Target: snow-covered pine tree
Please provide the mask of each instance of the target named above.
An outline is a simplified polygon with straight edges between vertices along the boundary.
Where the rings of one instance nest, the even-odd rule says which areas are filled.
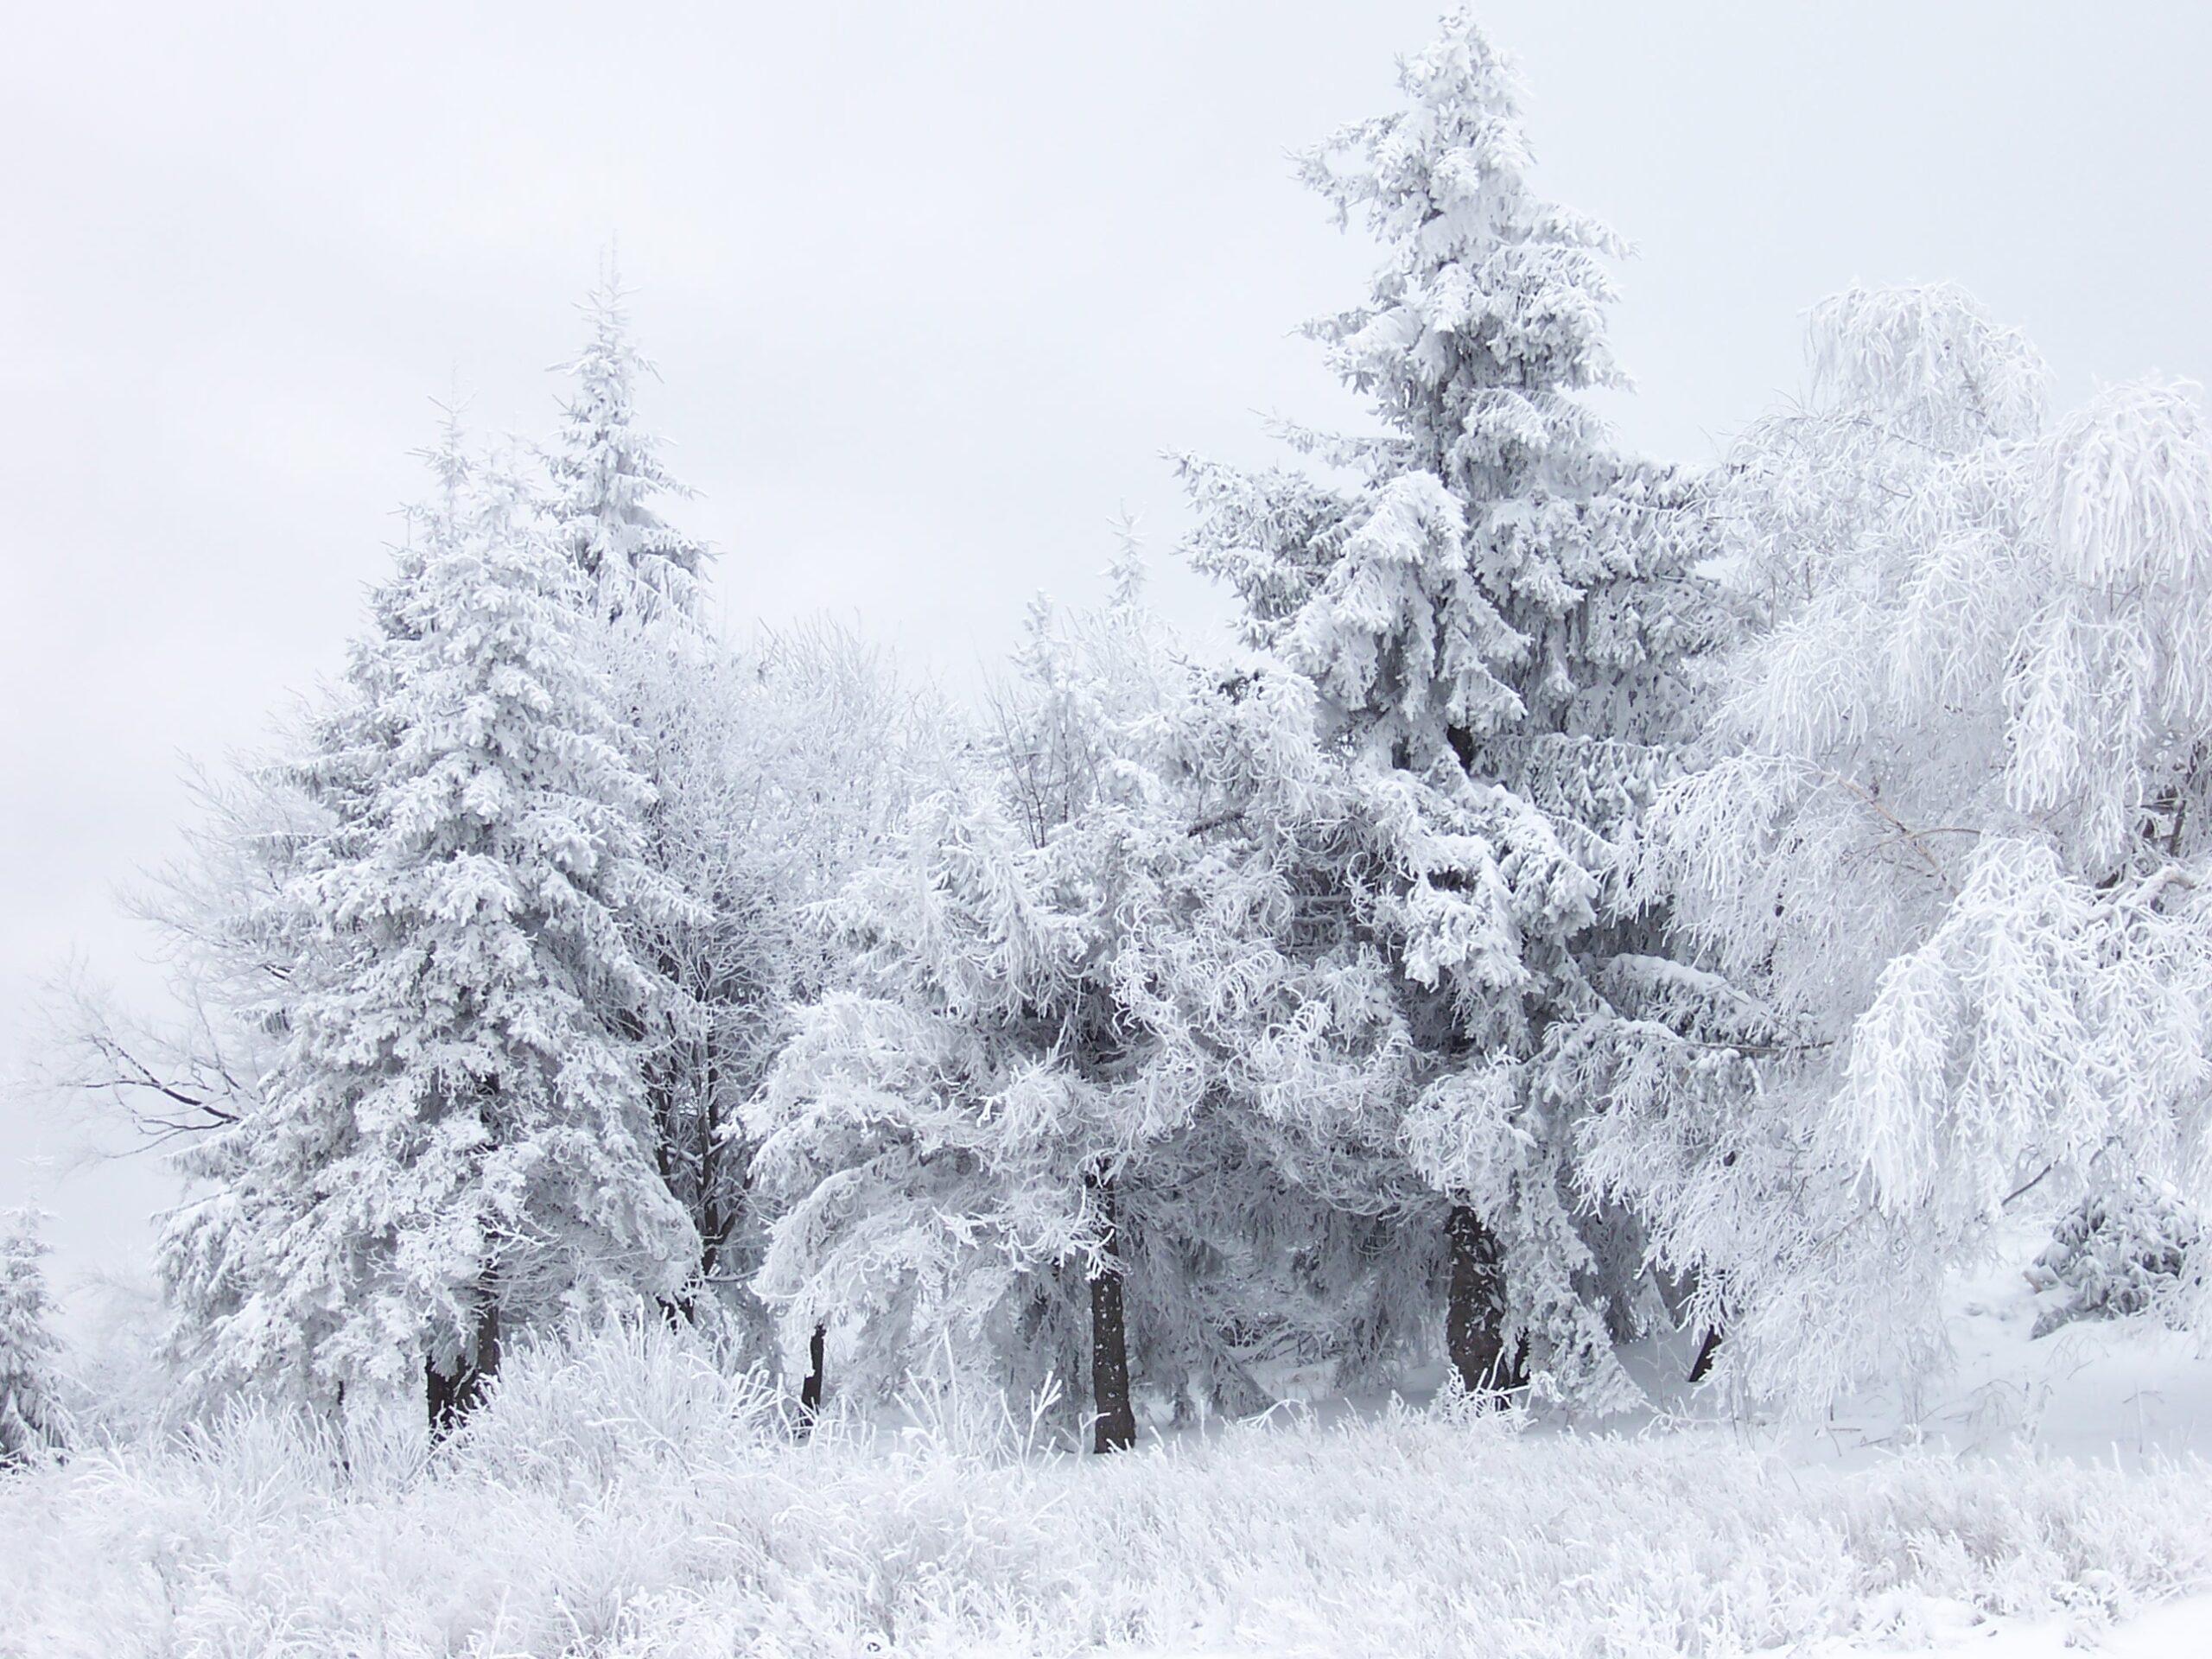
[[[574,382],[556,442],[546,458],[555,488],[551,507],[556,541],[586,580],[596,608],[609,618],[671,609],[689,614],[696,608],[699,579],[711,550],[664,520],[662,502],[687,498],[693,493],[671,473],[661,455],[662,442],[638,424],[634,392],[640,378],[658,372],[632,340],[625,291],[611,261],[582,306],[591,335],[584,350],[562,370]]]
[[[572,569],[544,531],[512,473],[469,464],[452,429],[433,458],[442,489],[373,602],[375,628],[355,649],[346,696],[318,723],[300,781],[328,816],[327,838],[289,895],[316,923],[315,946],[276,994],[284,1039],[255,1111],[186,1154],[188,1166],[217,1184],[213,1200],[181,1211],[164,1240],[163,1262],[184,1321],[206,1321],[205,1368],[224,1381],[271,1382],[325,1399],[355,1380],[391,1386],[426,1376],[434,1427],[467,1406],[497,1361],[503,1330],[673,1292],[696,1259],[696,1240],[655,1170],[635,1017],[653,984],[624,944],[624,915],[683,903],[639,858],[649,787],[623,758],[605,685],[576,639]]]
[[[661,515],[664,500],[692,495],[661,460],[659,440],[639,426],[634,398],[639,380],[657,372],[632,341],[626,299],[612,258],[582,307],[590,334],[582,354],[560,369],[574,384],[556,442],[547,455],[555,538],[581,574],[586,638],[611,680],[626,753],[654,788],[645,818],[644,860],[691,901],[678,909],[630,915],[625,927],[633,955],[653,976],[652,993],[636,1011],[658,1167],[701,1237],[697,1283],[686,1286],[680,1300],[696,1314],[707,1283],[725,1283],[741,1316],[755,1313],[728,1249],[748,1233],[741,1143],[723,1132],[735,1121],[728,1102],[758,1080],[730,1063],[726,1033],[766,1023],[756,1003],[770,1001],[755,933],[772,919],[734,890],[743,848],[726,810],[730,793],[760,785],[728,766],[742,723],[743,671],[700,619],[700,573],[710,550],[671,527]]]
[[[1471,20],[1455,14],[1437,42],[1400,67],[1408,109],[1346,128],[1303,158],[1302,175],[1347,219],[1362,215],[1389,254],[1363,305],[1312,326],[1338,376],[1370,402],[1381,432],[1348,439],[1293,433],[1299,448],[1350,474],[1342,483],[1295,471],[1249,474],[1187,458],[1182,467],[1201,520],[1185,548],[1197,567],[1227,578],[1244,600],[1248,637],[1313,679],[1337,740],[1371,768],[1413,774],[1467,823],[1437,830],[1491,836],[1485,855],[1498,872],[1557,871],[1543,901],[1496,906],[1491,949],[1472,957],[1449,938],[1406,939],[1402,991],[1424,1058],[1424,1084],[1403,1103],[1405,1142],[1451,1204],[1446,1335],[1452,1358],[1470,1389],[1517,1376],[1524,1341],[1556,1386],[1593,1401],[1629,1392],[1608,1351],[1607,1328],[1634,1322],[1639,1249],[1616,1217],[1591,1214],[1571,1168],[1576,1122],[1596,1106],[1586,1036],[1612,1016],[1596,985],[1607,956],[1631,940],[1602,920],[1615,841],[1661,772],[1691,702],[1690,662],[1713,640],[1721,620],[1712,588],[1694,574],[1699,525],[1688,480],[1618,452],[1585,394],[1622,383],[1605,340],[1611,233],[1533,192],[1510,67]]]
[[[2212,1176],[2212,426],[2195,391],[2152,382],[2113,389],[2053,426],[2044,413],[2047,373],[2031,348],[1955,289],[1847,292],[1813,314],[1813,388],[1805,405],[1756,426],[1733,456],[1723,501],[1730,556],[1765,611],[1765,626],[1732,661],[1698,769],[1664,787],[1650,817],[1633,887],[1663,906],[1740,1012],[1700,988],[1677,1001],[1588,1142],[1589,1167],[1647,1209],[1674,1263],[1694,1273],[1700,1316],[1725,1326],[1737,1384],[1815,1409],[1864,1380],[1909,1385],[1942,1357],[1938,1295],[1945,1273],[1983,1247],[2000,1215],[2067,1213],[2088,1194],[2164,1179],[2201,1205]]]
[[[1397,1089],[1407,1051],[1382,960],[1304,868],[1364,853],[1341,778],[1315,738],[1310,689],[1281,671],[1209,672],[1185,658],[1127,595],[1103,615],[1066,620],[1040,609],[993,735],[957,787],[923,801],[884,861],[860,874],[836,904],[859,983],[810,1007],[755,1110],[761,1183],[783,1201],[761,1282],[800,1334],[829,1326],[835,1373],[859,1388],[888,1388],[942,1343],[968,1375],[1016,1389],[1090,1370],[1100,1450],[1129,1443],[1137,1395],[1192,1413],[1264,1404],[1268,1372],[1325,1364],[1344,1375],[1404,1352],[1427,1257],[1394,1247],[1409,1217],[1431,1224],[1433,1201],[1391,1142],[1362,1144],[1368,1102]]]
[[[969,1376],[1012,1388],[1073,1377],[1089,1346],[1096,1450],[1120,1449],[1135,1440],[1122,1312],[1124,1166],[1148,1144],[1186,1123],[1193,1108],[1186,1068],[1160,1055],[1115,995],[1113,957],[1131,861],[1077,837],[1102,785],[1115,730],[1150,662],[1118,652],[1105,675],[1080,688],[1067,683],[1047,613],[1039,606],[1023,659],[1026,680],[1007,696],[997,741],[948,789],[918,803],[883,862],[861,873],[835,904],[860,982],[809,1008],[753,1113],[760,1179],[783,1204],[760,1284],[801,1331],[829,1332],[836,1372],[861,1389],[888,1389],[936,1344]]]
[[[0,1471],[63,1449],[68,1440],[68,1420],[59,1396],[52,1364],[59,1345],[48,1325],[52,1307],[41,1261],[50,1249],[39,1236],[36,1215],[26,1209],[0,1214]]]

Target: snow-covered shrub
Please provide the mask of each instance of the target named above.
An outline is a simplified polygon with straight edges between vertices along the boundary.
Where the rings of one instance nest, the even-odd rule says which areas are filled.
[[[680,1470],[700,1459],[719,1462],[744,1459],[790,1437],[790,1404],[763,1370],[730,1366],[728,1355],[696,1329],[642,1307],[630,1315],[529,1333],[509,1349],[482,1404],[441,1452],[442,1459],[487,1481],[525,1483],[554,1490],[592,1490],[666,1465]]]
[[[899,1444],[932,1457],[975,1463],[998,1464],[1051,1456],[1073,1449],[1076,1443],[1065,1431],[1059,1410],[1065,1387],[1058,1376],[1048,1376],[1021,1402],[992,1385],[989,1377],[963,1374],[950,1344],[940,1344],[897,1393]],[[832,1420],[833,1429],[852,1429],[861,1419],[850,1413]]]
[[[2040,1337],[2075,1319],[2120,1318],[2171,1304],[2200,1270],[2202,1230],[2198,1211],[2167,1183],[2139,1179],[2110,1190],[2093,1191],[2057,1223],[2050,1244],[2031,1263],[2027,1276],[2038,1291],[2066,1291],[2067,1299],[2039,1313],[2033,1332]]]

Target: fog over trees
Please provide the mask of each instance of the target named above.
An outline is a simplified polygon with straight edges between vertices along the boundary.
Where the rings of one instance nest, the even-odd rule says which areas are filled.
[[[138,1115],[191,1180],[160,1242],[179,1387],[341,1404],[419,1389],[435,1428],[473,1406],[510,1342],[615,1314],[678,1319],[809,1398],[887,1399],[928,1365],[1090,1422],[1098,1451],[1134,1444],[1141,1413],[1182,1422],[1261,1409],[1290,1388],[1376,1386],[1440,1358],[1470,1401],[1613,1412],[1649,1403],[1623,1347],[1676,1332],[1734,1398],[1799,1411],[1943,1366],[1939,1289],[2006,1221],[2134,1210],[2181,1217],[2203,1189],[2211,939],[2203,889],[2212,602],[2212,441],[2194,387],[2145,381],[2055,416],[2034,349],[1956,289],[1853,289],[1812,312],[1808,387],[1704,468],[1661,464],[1625,449],[1591,399],[1625,383],[1606,341],[1618,240],[1540,190],[1510,65],[1470,20],[1401,64],[1401,105],[1301,155],[1299,175],[1376,257],[1370,285],[1307,332],[1373,423],[1351,436],[1290,429],[1274,469],[1176,458],[1196,518],[1179,556],[1235,596],[1236,644],[1185,639],[1151,612],[1134,541],[1096,593],[1035,602],[1021,645],[973,708],[912,681],[849,629],[723,639],[701,603],[710,565],[741,601],[744,561],[683,531],[687,493],[638,403],[653,377],[613,271],[588,297],[557,428],[542,447],[478,447],[454,410],[345,674],[256,760],[210,776],[192,850],[157,900],[188,1021],[153,1031],[87,997],[57,1033],[60,1076]],[[2184,1324],[2205,1318],[2192,1245],[2152,1299]]]
[[[1529,145],[1518,70],[1470,13],[1399,60],[1391,101],[1287,164],[1364,270],[1301,336],[1345,413],[1337,429],[1275,421],[1226,458],[1161,446],[1187,512],[1164,546],[1124,516],[1107,567],[1075,591],[1023,594],[1020,633],[972,689],[934,683],[877,616],[771,626],[759,597],[788,548],[712,543],[648,344],[613,249],[556,341],[547,430],[498,435],[455,394],[423,420],[419,480],[332,671],[241,754],[195,767],[181,855],[134,890],[171,995],[145,1007],[66,973],[16,1093],[39,1114],[91,1113],[173,1177],[137,1305],[67,1331],[41,1211],[0,1215],[0,1652],[1732,1654],[1954,1638],[2010,1658],[2010,1619],[2089,1641],[2159,1598],[2211,1594],[2212,1391],[2212,418],[2196,385],[2153,375],[2068,398],[2028,338],[1957,284],[1853,285],[1809,305],[1802,378],[1693,464],[1640,453],[1615,339],[1624,240],[1554,193]],[[912,433],[846,386],[843,466],[884,467]],[[978,453],[965,474],[981,526],[1014,463]],[[1162,589],[1210,582],[1229,626],[1192,627]],[[1063,395],[1041,362],[1024,419]]]

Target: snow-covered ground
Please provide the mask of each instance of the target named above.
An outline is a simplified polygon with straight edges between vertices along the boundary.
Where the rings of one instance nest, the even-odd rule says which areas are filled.
[[[1905,1649],[1878,1649],[1874,1651],[1954,1656],[1955,1659],[2075,1659],[2087,1647],[2112,1659],[2199,1659],[2212,1649],[2212,1597],[2191,1596],[2156,1606],[2108,1630],[2091,1632],[2067,1619],[1986,1620],[1964,1609],[1958,1627],[1943,1637]],[[1830,1654],[1866,1653],[1868,1649],[1833,1643],[1827,1649]]]
[[[2043,1243],[2038,1230],[2017,1224],[1998,1233],[1989,1263],[1953,1285],[1945,1320],[1955,1356],[1952,1370],[1914,1396],[1876,1395],[1853,1401],[1816,1427],[1738,1429],[1796,1461],[1859,1466],[1898,1449],[1925,1448],[1969,1456],[2005,1457],[2023,1452],[2127,1469],[2164,1466],[2183,1458],[2212,1459],[2212,1361],[2196,1338],[2149,1319],[2075,1322],[2038,1339],[2031,1334],[2038,1315],[2060,1298],[2030,1287],[2022,1268]],[[1723,1407],[1675,1384],[1687,1350],[1677,1339],[1637,1357],[1638,1380],[1682,1419],[1724,1421]]]
[[[1908,1421],[1897,1402],[1872,1401],[1815,1432],[1701,1420],[1696,1397],[1670,1419],[1601,1431],[1501,1419],[1455,1421],[1418,1404],[1280,1412],[1271,1421],[1160,1439],[1109,1460],[1056,1454],[994,1406],[928,1394],[901,1433],[842,1427],[795,1444],[772,1399],[658,1328],[520,1357],[496,1402],[457,1444],[426,1459],[412,1417],[362,1425],[343,1443],[251,1413],[181,1437],[118,1445],[0,1484],[0,1656],[304,1654],[644,1655],[734,1654],[1545,1655],[1943,1653],[2034,1659],[2084,1644],[2135,1659],[2212,1654],[2212,1474],[2200,1459],[2212,1418],[2212,1368],[2184,1341],[2138,1324],[2090,1325],[2030,1342],[2036,1299],[2010,1267],[1960,1287],[1961,1370]]]

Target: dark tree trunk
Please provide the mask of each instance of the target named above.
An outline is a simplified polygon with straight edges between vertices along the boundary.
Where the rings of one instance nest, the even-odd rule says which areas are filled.
[[[818,1413],[823,1398],[824,1381],[824,1355],[826,1327],[819,1324],[813,1329],[809,1345],[810,1371],[801,1383],[800,1405],[802,1421],[810,1426]]]
[[[1445,1222],[1450,1249],[1450,1273],[1447,1294],[1446,1334],[1448,1355],[1468,1395],[1474,1396],[1495,1396],[1525,1382],[1524,1343],[1509,1357],[1504,1345],[1505,1292],[1501,1249],[1496,1236],[1470,1207],[1453,1205]]]
[[[1710,1372],[1722,1339],[1722,1332],[1719,1326],[1707,1328],[1688,1376],[1688,1381],[1694,1383],[1704,1381]]]
[[[1100,1269],[1090,1278],[1093,1401],[1095,1411],[1095,1452],[1100,1454],[1133,1447],[1136,1438],[1129,1388],[1129,1376],[1123,1313],[1123,1286],[1118,1255],[1118,1234],[1114,1190],[1109,1180],[1094,1176],[1091,1180],[1103,1218],[1104,1234]]]
[[[500,1357],[501,1339],[499,1313],[496,1304],[486,1301],[481,1308],[469,1342],[454,1361],[451,1371],[442,1370],[435,1358],[426,1359],[426,1390],[429,1433],[434,1443],[443,1440],[480,1402],[486,1382],[497,1373]]]

